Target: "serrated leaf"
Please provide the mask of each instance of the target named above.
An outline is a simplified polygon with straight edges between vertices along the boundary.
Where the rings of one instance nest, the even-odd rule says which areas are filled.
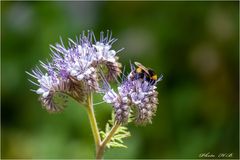
[[[126,137],[124,136],[126,135],[119,134],[117,135],[115,135],[114,138],[119,139]]]
[[[123,144],[123,139],[128,137],[131,136],[130,132],[129,132],[127,127],[123,126],[119,126],[119,127],[109,142],[106,144],[107,148],[115,147],[122,148],[126,148],[128,147]],[[105,133],[104,131],[100,131],[101,138],[104,139],[108,134],[111,130],[111,129],[113,126],[115,122],[114,123],[115,118],[114,117],[114,113],[112,113],[112,119],[108,121],[108,122],[105,127]]]
[[[119,143],[123,143],[124,142],[120,139],[116,139],[116,143],[118,140]]]
[[[108,122],[106,125],[106,132],[107,134],[110,130],[110,126]]]
[[[110,145],[112,147],[119,147],[122,148],[120,147],[126,148],[128,147],[120,143],[114,142],[110,142],[109,146]]]

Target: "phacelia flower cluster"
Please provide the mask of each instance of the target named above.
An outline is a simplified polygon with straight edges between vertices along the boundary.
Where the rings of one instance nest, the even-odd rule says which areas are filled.
[[[156,85],[162,78],[162,76],[155,81],[156,82],[149,81],[146,77],[140,78],[139,77],[134,75],[134,76],[138,78],[132,78],[132,74],[138,74],[136,73],[135,72],[135,67],[131,66],[132,70],[125,80],[122,83],[117,89],[117,93],[112,89],[109,87],[105,87],[108,89],[107,90],[103,98],[106,103],[108,103],[112,104],[115,111],[115,118],[116,122],[121,123],[127,123],[130,113],[130,109],[132,109],[136,111],[132,114],[135,118],[135,122],[138,124],[144,124],[151,123],[152,117],[154,116],[157,109],[158,101],[158,92],[155,90],[157,89]],[[106,85],[104,86],[109,86],[110,85]]]
[[[108,80],[111,80],[118,76],[121,72],[121,65],[118,61],[117,53],[123,49],[116,51],[112,49],[112,45],[117,39],[113,38],[111,33],[108,30],[105,36],[103,32],[100,33],[100,40],[97,41],[93,32],[89,30],[86,36],[84,32],[74,41],[71,39],[68,40],[68,47],[65,47],[61,39],[61,43],[58,43],[50,46],[52,61],[47,63],[40,62],[41,67],[45,70],[44,72],[38,67],[32,71],[32,73],[26,72],[31,76],[37,80],[35,81],[29,80],[39,88],[33,91],[40,95],[40,99],[44,107],[50,112],[56,112],[61,111],[64,107],[64,102],[66,102],[64,94],[72,97],[81,103],[85,103],[87,95],[91,92],[98,91],[99,89],[99,71],[105,70],[106,76]],[[58,101],[63,98],[62,102]]]
[[[42,104],[47,111],[52,112],[59,112],[65,108],[68,96],[69,96],[81,103],[87,103],[87,96],[93,92],[100,92],[104,93],[103,100],[107,103],[112,104],[114,110],[116,122],[120,124],[127,123],[130,117],[130,115],[134,117],[137,124],[144,124],[151,123],[152,118],[156,113],[158,102],[158,94],[156,84],[162,79],[162,75],[157,80],[157,76],[153,70],[145,67],[139,63],[135,61],[136,69],[131,63],[131,71],[118,86],[116,93],[110,86],[109,81],[116,80],[121,73],[121,65],[118,61],[117,53],[123,49],[116,51],[112,48],[113,43],[118,39],[113,38],[111,33],[108,30],[105,36],[103,32],[100,33],[100,39],[96,40],[94,33],[89,30],[86,36],[84,32],[74,41],[68,38],[68,45],[66,48],[60,38],[60,42],[50,46],[51,54],[51,61],[46,63],[40,62],[41,69],[38,67],[34,68],[31,73],[27,72],[34,80],[28,80],[38,87],[37,89],[32,91],[37,93]]]

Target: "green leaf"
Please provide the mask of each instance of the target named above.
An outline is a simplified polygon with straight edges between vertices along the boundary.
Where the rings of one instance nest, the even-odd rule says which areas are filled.
[[[127,146],[123,144],[123,139],[131,136],[130,132],[129,132],[127,127],[125,126],[119,126],[119,127],[109,142],[106,144],[107,148],[111,148],[115,147],[122,148],[127,148]],[[100,135],[103,140],[108,134],[113,126],[115,122],[114,113],[112,113],[111,120],[110,119],[106,125],[105,129],[105,133],[104,131],[100,131]]]
[[[110,126],[108,122],[106,125],[106,133],[110,131]]]

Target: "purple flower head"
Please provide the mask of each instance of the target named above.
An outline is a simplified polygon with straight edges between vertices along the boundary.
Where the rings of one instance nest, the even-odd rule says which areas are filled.
[[[58,43],[54,46],[50,46],[53,54],[53,60],[55,64],[62,72],[66,73],[71,76],[78,80],[82,80],[89,84],[92,88],[96,90],[98,86],[94,80],[96,80],[97,74],[97,70],[105,68],[107,69],[107,74],[106,76],[110,79],[114,76],[120,75],[120,69],[121,65],[117,61],[116,54],[122,50],[116,51],[111,49],[112,45],[117,39],[112,38],[111,33],[110,36],[108,30],[105,38],[103,34],[105,33],[101,32],[99,41],[96,41],[95,35],[89,31],[87,36],[83,33],[75,42],[69,38],[69,48],[65,48],[64,43],[58,44]]]
[[[101,32],[99,41],[96,41],[95,35],[92,31],[88,31],[86,37],[84,31],[74,42],[72,39],[68,39],[68,47],[65,47],[61,39],[60,38],[61,43],[57,43],[55,46],[51,45],[50,46],[52,61],[45,64],[41,61],[41,66],[45,69],[47,73],[44,73],[38,68],[31,73],[27,73],[37,80],[37,82],[30,81],[39,87],[35,92],[40,95],[40,98],[47,110],[54,112],[55,111],[60,111],[61,107],[54,105],[52,97],[57,93],[61,92],[71,96],[78,101],[85,103],[86,96],[89,92],[98,91],[99,89],[99,71],[107,68],[106,76],[109,81],[113,77],[119,75],[121,71],[120,69],[121,65],[117,60],[116,54],[121,50],[116,51],[111,48],[113,43],[116,41],[108,30],[106,36]]]
[[[136,124],[144,124],[151,123],[151,120],[153,116],[154,116],[157,109],[158,101],[158,92],[155,90],[157,89],[156,85],[162,78],[162,76],[157,80],[154,83],[150,81],[146,80],[146,77],[142,78],[131,78],[132,74],[136,74],[135,71],[135,67],[131,66],[131,72],[123,82],[118,88],[118,93],[115,93],[112,89],[108,89],[105,93],[104,97],[103,98],[106,103],[108,103],[112,104],[115,110],[116,120],[117,122],[121,123],[125,123],[127,122],[130,110],[130,106],[132,109],[136,109],[137,113],[136,111],[134,115],[135,119]]]
[[[32,80],[28,80],[31,82],[37,86],[38,86],[38,89],[33,91],[40,95],[40,98],[39,98],[46,110],[50,112],[56,112],[61,111],[64,107],[67,101],[67,97],[59,93],[67,93],[68,89],[69,91],[68,85],[66,85],[66,82],[60,79],[59,78],[53,70],[50,64],[48,66],[44,64],[41,62],[42,67],[46,70],[47,70],[47,73],[44,74],[40,69],[38,66],[35,70],[32,70],[32,74],[27,72],[28,74],[37,80],[37,82],[33,82]],[[57,99],[58,95],[59,96],[63,98],[61,101],[59,101]]]
[[[112,89],[109,88],[105,93],[103,100],[107,103],[108,103],[112,104],[114,109],[115,115],[115,119],[117,123],[126,123],[128,120],[130,111],[130,107],[128,95],[121,92],[121,88],[119,86],[118,88],[118,93],[117,93]]]
[[[157,109],[158,101],[158,92],[154,89],[156,89],[156,86],[155,85],[151,85],[150,82],[145,81],[143,82],[139,80],[135,80],[131,82],[133,87],[132,87],[130,92],[129,93],[129,94],[131,98],[133,107],[135,107],[137,111],[136,119],[136,123],[140,124],[151,123],[152,116],[154,116]]]

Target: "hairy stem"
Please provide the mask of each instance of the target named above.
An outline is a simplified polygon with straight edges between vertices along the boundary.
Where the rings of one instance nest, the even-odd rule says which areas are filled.
[[[87,98],[87,111],[91,127],[95,143],[96,148],[96,152],[98,152],[101,142],[100,136],[96,120],[93,107],[93,98],[92,93],[90,93]]]
[[[120,125],[120,124],[115,123],[113,127],[112,127],[110,131],[105,138],[101,143],[100,146],[97,151],[96,158],[97,159],[102,159],[103,157],[104,152],[106,145],[111,139],[114,135]]]

